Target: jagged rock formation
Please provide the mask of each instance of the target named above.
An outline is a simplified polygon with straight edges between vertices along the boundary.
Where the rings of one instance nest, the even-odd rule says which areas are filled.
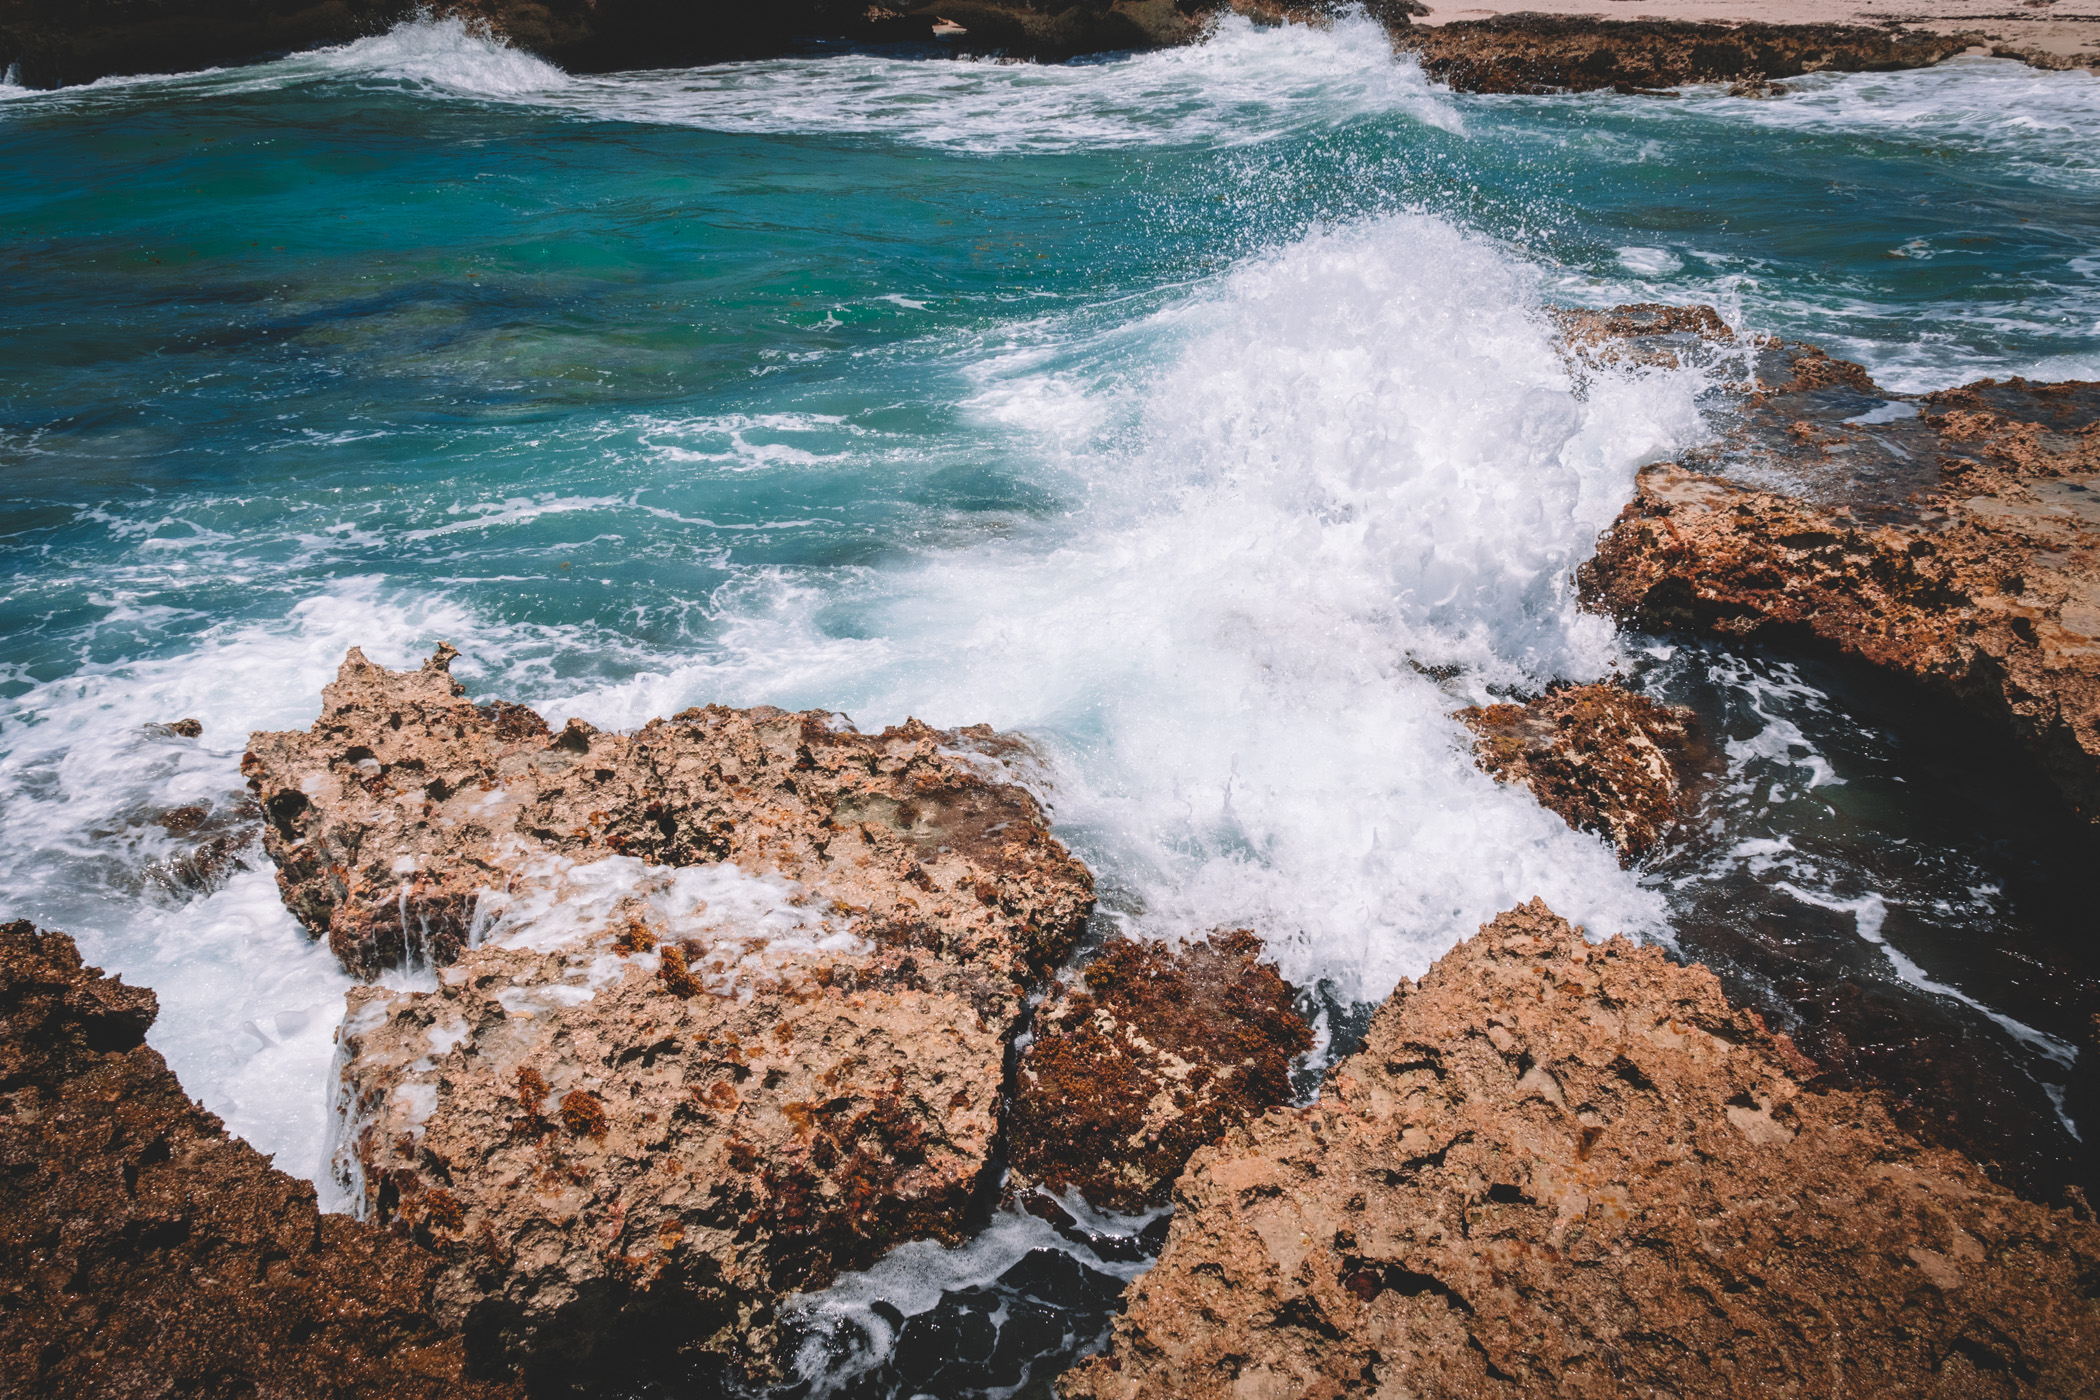
[[[1606,20],[1583,16],[1515,14],[1428,26],[1389,21],[1397,48],[1416,53],[1428,74],[1460,91],[1526,94],[1611,88],[1626,92],[1663,89],[1685,83],[1786,78],[1812,71],[1883,71],[1930,66],[1967,49],[1977,37],[1846,25],[1714,24],[1659,20]]]
[[[1178,1208],[1160,1264],[1133,1286],[1110,1351],[1059,1382],[1066,1399],[1367,1394],[1381,1396],[1699,1395],[2058,1396],[2085,1393],[2100,1357],[2100,1225],[2005,1193],[1965,1159],[1906,1137],[1874,1096],[1815,1088],[1810,1064],[1753,1016],[1729,1007],[1712,975],[1621,939],[1592,946],[1537,901],[1498,918],[1379,1009],[1362,1050],[1336,1068],[1316,1106],[1272,1113],[1197,1154],[1177,1188]]]
[[[1713,760],[1690,710],[1661,704],[1618,685],[1607,682],[1556,689],[1525,704],[1506,703],[1463,709],[1456,716],[1480,737],[1475,754],[1482,768],[1503,782],[1526,782],[1542,805],[1562,816],[1573,828],[1605,835],[1629,863],[1653,847],[1667,828],[1683,815],[1689,789]]]
[[[1076,1190],[1096,1207],[1131,1212],[1167,1203],[1171,1186],[1192,1153],[1225,1131],[1291,1099],[1291,1061],[1311,1047],[1312,1033],[1293,1005],[1293,989],[1259,959],[1261,942],[1243,929],[1177,945],[1115,939],[1104,947],[1073,985],[1059,987],[1037,1012],[1033,1039],[1020,1060],[1008,1142],[1012,1189]]]
[[[1769,634],[1805,636],[1909,678],[1996,719],[2047,770],[2065,796],[2088,816],[2100,814],[2100,383],[1981,382],[1916,398],[1883,391],[1859,367],[1797,345],[1762,350],[1758,391],[1744,399],[1717,450],[1643,470],[1634,499],[1578,574],[1585,601],[1639,626],[1685,628],[1739,638]]]
[[[915,723],[865,736],[827,713],[699,708],[620,736],[572,720],[558,733],[521,706],[466,701],[443,648],[418,672],[390,672],[351,652],[311,733],[256,734],[243,762],[265,811],[287,901],[356,970],[371,971],[420,950],[443,968],[433,989],[370,987],[353,992],[341,1038],[345,1134],[336,1163],[370,1218],[401,1224],[445,1259],[437,1306],[494,1347],[527,1346],[547,1367],[581,1366],[643,1334],[744,1360],[763,1359],[775,1300],[825,1283],[907,1238],[959,1239],[992,1163],[1006,1051],[1023,1018],[1025,986],[1068,955],[1092,904],[1091,878],[1052,838],[1034,799],[1001,778],[1023,748],[984,729],[942,733]]]
[[[351,649],[310,732],[255,733],[241,766],[266,815],[265,839],[287,906],[308,929],[326,936],[346,970],[367,977],[402,963],[451,963],[470,939],[479,896],[534,859],[551,855],[585,861],[621,854],[666,867],[730,862],[748,872],[796,879],[841,907],[857,932],[887,945],[933,949],[995,982],[1015,982],[1064,960],[1091,905],[1091,879],[1048,834],[1038,805],[1021,788],[984,777],[1020,747],[982,727],[945,734],[913,722],[871,737],[823,711],[693,709],[622,736],[572,720],[557,734],[532,710],[500,701],[474,705],[448,671],[454,650],[444,646],[417,672],[388,672]]]
[[[17,922],[0,926],[0,1390],[19,1397],[109,1398],[169,1395],[487,1398],[517,1394],[512,1384],[469,1378],[462,1340],[432,1319],[428,1301],[436,1261],[412,1244],[341,1216],[321,1215],[311,1186],[283,1174],[188,1099],[158,1053],[143,1043],[157,1010],[154,995],[84,966],[70,937]]]

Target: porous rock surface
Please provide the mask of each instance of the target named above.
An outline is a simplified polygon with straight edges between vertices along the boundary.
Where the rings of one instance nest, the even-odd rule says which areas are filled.
[[[1036,1014],[1032,1039],[1020,1060],[1009,1126],[1010,1189],[1040,1186],[1056,1194],[1074,1189],[1096,1207],[1132,1213],[1168,1203],[1172,1183],[1194,1151],[1234,1126],[1291,1100],[1291,1063],[1313,1045],[1311,1030],[1295,1008],[1293,988],[1259,959],[1263,946],[1251,932],[1239,930],[1174,944],[1118,938],[1106,944],[1072,984],[1058,986]]]
[[[1556,689],[1523,704],[1504,703],[1462,710],[1457,715],[1478,737],[1475,756],[1483,769],[1502,781],[1527,783],[1542,805],[1562,816],[1573,828],[1605,835],[1628,863],[1646,853],[1684,813],[1689,791],[1712,762],[1696,716],[1690,710],[1662,704],[1614,683],[1602,682]]]
[[[1696,457],[1643,469],[1632,501],[1578,574],[1584,601],[1641,627],[1678,627],[1730,637],[1805,636],[1906,677],[1991,717],[2038,760],[2068,800],[2090,818],[2100,814],[2100,384],[1986,380],[1917,397],[1882,391],[1860,367],[1798,346],[1770,348],[1720,445]]]
[[[498,700],[474,704],[448,670],[455,651],[444,646],[418,671],[390,672],[350,650],[311,730],[255,733],[241,767],[266,816],[264,838],[288,909],[329,944],[347,970],[366,977],[402,963],[451,963],[470,939],[478,898],[535,857],[633,856],[653,866],[725,863],[802,882],[849,913],[857,931],[889,944],[933,948],[1000,987],[1065,958],[1092,903],[1091,878],[1048,834],[1039,806],[1022,788],[983,776],[1020,747],[983,727],[948,733],[914,723],[864,736],[833,714],[706,706],[617,735],[573,719],[557,734],[534,711]]]
[[[1729,1007],[1712,975],[1620,938],[1593,946],[1537,901],[1499,917],[1379,1009],[1362,1050],[1335,1068],[1317,1105],[1272,1113],[1197,1154],[1176,1190],[1178,1209],[1159,1265],[1133,1285],[1110,1351],[1059,1382],[1065,1398],[1445,1396],[2064,1396],[2087,1393],[2100,1358],[2100,1226],[2004,1192],[1963,1157],[1909,1139],[1873,1096],[1814,1088],[1809,1063],[1752,1015]]]
[[[821,1286],[906,1238],[960,1239],[992,1165],[1007,1048],[1022,1020],[1026,985],[1068,954],[1092,903],[1090,877],[1047,833],[1041,809],[1000,767],[1020,746],[984,730],[940,733],[915,723],[865,736],[824,712],[693,710],[622,736],[571,722],[557,734],[528,709],[465,700],[443,649],[419,671],[390,672],[351,652],[310,734],[256,734],[244,764],[266,813],[288,903],[361,971],[421,948],[441,966],[430,982],[354,989],[341,1036],[343,1135],[336,1166],[369,1218],[398,1224],[443,1257],[439,1313],[497,1351],[523,1349],[556,1371],[650,1340],[763,1365],[779,1298]]]
[[[1727,24],[1648,19],[1618,20],[1534,13],[1504,15],[1425,26],[1387,18],[1397,48],[1415,53],[1428,74],[1460,91],[1520,94],[1611,89],[1626,91],[1655,90],[1693,82],[1756,82],[1817,71],[1884,71],[1931,66],[1970,47],[1976,36],[1833,24]]]
[[[415,1245],[344,1216],[320,1214],[312,1187],[281,1172],[190,1101],[144,1036],[156,1016],[155,996],[83,965],[72,939],[16,921],[0,927],[0,1392],[23,1397],[109,1398],[172,1395],[284,1397],[499,1397],[518,1393],[509,1382],[472,1379],[460,1336],[436,1322],[428,1306],[436,1261]]]

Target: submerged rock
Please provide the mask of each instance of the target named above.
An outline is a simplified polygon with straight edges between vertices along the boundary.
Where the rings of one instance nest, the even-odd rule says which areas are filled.
[[[1718,448],[1641,472],[1635,497],[1578,574],[1585,602],[1642,626],[1687,628],[1735,638],[1805,636],[1927,686],[1990,717],[2036,758],[2065,796],[2090,818],[2100,815],[2100,383],[1983,382],[1918,397],[1884,392],[1860,367],[1795,345],[1764,350],[1757,391],[1742,399]]]
[[[320,1214],[312,1187],[277,1170],[190,1101],[145,1036],[156,1015],[155,996],[83,965],[72,939],[17,921],[0,927],[0,1389],[13,1396],[125,1397],[184,1394],[317,1396],[493,1397],[517,1394],[511,1384],[469,1378],[462,1339],[433,1319],[429,1298],[436,1261],[413,1244],[342,1216]]]
[[[1479,736],[1477,758],[1482,768],[1503,782],[1526,782],[1540,802],[1576,828],[1606,836],[1629,862],[1646,853],[1684,812],[1688,791],[1712,760],[1695,715],[1687,709],[1664,705],[1610,682],[1560,688],[1524,704],[1505,703],[1462,710],[1456,716]]]
[[[1459,91],[1524,94],[1603,89],[1630,91],[1659,90],[1687,83],[1788,78],[1815,71],[1886,71],[1930,66],[1969,48],[1977,37],[1836,24],[1783,25],[1702,23],[1656,19],[1608,20],[1584,16],[1525,13],[1427,26],[1389,20],[1397,48],[1416,53],[1428,74]]]
[[[1037,1013],[1033,1039],[1020,1059],[1008,1148],[1014,1190],[1040,1185],[1057,1194],[1074,1188],[1095,1207],[1131,1213],[1168,1203],[1170,1187],[1193,1152],[1233,1127],[1291,1099],[1291,1062],[1312,1046],[1311,1030],[1293,1006],[1293,989],[1259,960],[1262,943],[1244,929],[1178,945],[1115,939],[1089,963],[1075,985],[1058,988]]]
[[[425,957],[441,967],[434,984],[355,989],[342,1032],[339,1174],[368,1218],[400,1225],[440,1254],[439,1312],[497,1348],[524,1347],[557,1371],[649,1344],[763,1362],[777,1299],[826,1284],[908,1238],[961,1239],[972,1203],[989,1190],[1007,1049],[1022,1020],[1026,985],[1068,955],[1093,902],[1088,873],[1055,842],[1033,797],[1002,778],[1026,750],[986,729],[939,732],[915,723],[866,736],[827,713],[699,708],[620,736],[571,720],[558,734],[525,708],[464,700],[443,648],[419,672],[391,672],[350,653],[311,733],[256,734],[244,764],[271,824],[266,840],[289,904],[358,972]]]
[[[1908,1138],[1875,1096],[1815,1087],[1812,1066],[1754,1016],[1729,1007],[1712,975],[1620,938],[1593,946],[1537,901],[1497,918],[1379,1009],[1362,1051],[1336,1067],[1316,1106],[1272,1113],[1197,1154],[1177,1188],[1178,1209],[1159,1265],[1133,1285],[1110,1351],[1059,1382],[1067,1399],[1222,1395],[1532,1396],[1546,1394],[2056,1396],[2083,1393],[2100,1357],[2100,1318],[2088,1297],[2100,1263],[2100,1225],[2005,1193],[1962,1156]]]

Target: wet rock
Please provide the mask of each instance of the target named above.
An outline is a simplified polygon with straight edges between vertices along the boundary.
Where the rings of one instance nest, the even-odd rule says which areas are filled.
[[[1192,41],[1203,32],[1200,3],[1182,9],[1172,0],[1132,0],[1066,5],[964,1],[954,5],[872,5],[863,0],[802,0],[750,5],[665,5],[652,0],[455,0],[435,5],[389,0],[115,0],[85,7],[66,0],[19,0],[0,15],[0,65],[18,64],[21,82],[38,88],[80,83],[115,74],[178,72],[276,57],[286,52],[354,41],[416,16],[462,19],[474,28],[573,71],[604,71],[697,64],[775,55],[816,39],[865,43],[931,43],[937,19],[958,25],[961,48],[1043,58]]]
[[[341,1216],[321,1215],[311,1187],[280,1172],[191,1102],[144,1037],[156,1014],[154,995],[83,966],[71,938],[18,922],[0,926],[0,1389],[18,1397],[130,1397],[167,1394],[449,1397],[516,1395],[511,1384],[469,1378],[460,1336],[435,1322],[428,1306],[434,1260],[410,1243]]]
[[[1958,1154],[1909,1139],[1873,1095],[1817,1087],[1799,1051],[1724,1000],[1712,975],[1620,938],[1592,946],[1537,901],[1498,918],[1381,1007],[1362,1051],[1335,1068],[1316,1106],[1269,1114],[1196,1155],[1177,1188],[1178,1209],[1159,1265],[1133,1286],[1110,1352],[1059,1382],[1067,1398],[1369,1393],[1422,1395],[1660,1394],[1763,1397],[1790,1388],[1833,1394],[2050,1396],[2080,1393],[2100,1356],[2100,1322],[2087,1295],[2100,1262],[2100,1225],[2005,1193]]]
[[[1524,704],[1505,703],[1459,711],[1458,716],[1479,738],[1476,754],[1480,767],[1503,782],[1526,782],[1540,802],[1576,828],[1606,836],[1629,863],[1647,852],[1684,813],[1689,791],[1714,760],[1692,711],[1662,704],[1606,681],[1557,689]]]
[[[442,974],[440,992],[354,991],[343,1035],[343,1105],[350,1127],[338,1161],[370,1218],[399,1225],[446,1260],[435,1294],[440,1315],[463,1325],[493,1351],[530,1352],[535,1370],[558,1376],[619,1363],[636,1349],[721,1354],[756,1367],[766,1363],[776,1300],[869,1264],[892,1244],[923,1237],[958,1243],[992,1160],[1005,1054],[1020,1000],[1002,987],[954,988],[956,969],[927,953],[869,952],[864,945],[772,951],[763,974],[707,989],[681,964],[707,971],[707,953],[670,943],[625,957],[603,936],[560,951],[477,948]]]
[[[1171,0],[1117,0],[1095,4],[1047,4],[985,3],[981,0],[945,0],[913,12],[930,20],[939,19],[960,28],[942,34],[958,51],[1055,62],[1084,54],[1174,46],[1195,41],[1207,32],[1213,4],[1190,5],[1186,10]]]
[[[571,720],[558,733],[522,707],[465,700],[442,649],[419,672],[388,672],[351,652],[311,733],[256,734],[244,762],[265,811],[287,901],[359,971],[420,954],[443,967],[430,984],[355,989],[342,1031],[339,1173],[368,1218],[398,1225],[443,1256],[436,1306],[494,1350],[524,1349],[550,1374],[600,1367],[650,1345],[764,1364],[777,1299],[825,1284],[907,1238],[960,1239],[972,1204],[989,1184],[1007,1048],[1022,1021],[1026,984],[1069,953],[1092,904],[1090,877],[1048,834],[1039,806],[1005,778],[1026,749],[985,729],[940,733],[915,723],[864,736],[827,713],[699,708],[620,736]]]
[[[261,812],[252,801],[239,800],[227,802],[187,804],[155,813],[151,823],[172,840],[172,848],[151,856],[141,868],[148,884],[165,894],[179,899],[213,892],[242,867],[244,857],[252,851],[261,827]]]
[[[2009,732],[2088,818],[2100,813],[2100,384],[1989,381],[1917,397],[1884,392],[1859,368],[1806,346],[1764,348],[1756,386],[1725,416],[1722,444],[1693,457],[1644,469],[1633,500],[1578,575],[1585,602],[1643,627],[1679,627],[1730,637],[1809,638],[1950,696]]]
[[[1293,989],[1259,960],[1261,942],[1244,929],[1176,945],[1116,939],[1105,946],[1073,985],[1058,988],[1036,1015],[1034,1038],[1021,1057],[1009,1130],[1010,1185],[1017,1190],[1039,1185],[1057,1194],[1074,1189],[1096,1207],[1131,1213],[1168,1203],[1170,1187],[1191,1153],[1231,1127],[1291,1100],[1291,1062],[1313,1044],[1310,1029],[1293,1005]]]
[[[1397,48],[1415,53],[1429,75],[1459,91],[1524,94],[1611,89],[1627,92],[1653,91],[1696,82],[1761,82],[1817,71],[1886,71],[1931,66],[1968,48],[1977,37],[1847,25],[1714,24],[1663,20],[1606,20],[1581,16],[1514,14],[1426,27],[1387,18]]]
[[[148,733],[163,737],[172,737],[195,738],[201,737],[203,730],[202,722],[194,718],[185,718],[166,723],[152,723],[145,726]]]
[[[448,673],[454,650],[443,646],[418,672],[391,672],[350,651],[310,732],[255,733],[241,767],[266,816],[264,838],[287,906],[310,931],[325,935],[345,969],[368,978],[387,966],[453,962],[468,943],[483,890],[499,892],[528,861],[551,856],[587,861],[620,854],[665,867],[732,863],[749,873],[782,875],[846,910],[855,931],[889,946],[928,948],[995,981],[1015,982],[1064,960],[1092,904],[1091,878],[1049,835],[1039,807],[1022,788],[997,779],[1017,745],[983,727],[944,733],[914,722],[867,736],[825,711],[691,709],[628,734],[602,733],[573,718],[557,734],[532,710],[498,700],[475,705]]]

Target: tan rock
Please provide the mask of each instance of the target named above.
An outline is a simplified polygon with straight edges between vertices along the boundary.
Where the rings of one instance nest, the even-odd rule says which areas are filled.
[[[835,714],[710,706],[652,722],[631,735],[600,732],[573,718],[558,735],[532,710],[500,701],[472,704],[448,672],[454,650],[444,646],[417,672],[389,672],[351,649],[310,732],[255,733],[241,767],[267,818],[264,836],[287,905],[308,929],[325,935],[345,968],[364,977],[404,963],[449,964],[471,940],[478,899],[528,862],[551,853],[580,861],[627,854],[652,865],[688,866],[728,861],[753,874],[782,874],[846,909],[857,931],[887,944],[933,947],[996,978],[1017,979],[1063,961],[1092,903],[1091,878],[1048,834],[1038,804],[1004,777],[1001,759],[1023,750],[985,727],[942,733],[913,721],[878,735],[860,735]]]
[[[1475,753],[1482,768],[1504,782],[1526,782],[1540,802],[1577,829],[1605,835],[1628,863],[1646,853],[1684,813],[1690,790],[1714,759],[1690,710],[1661,704],[1609,682],[1558,689],[1522,705],[1507,703],[1461,710],[1457,717],[1480,737]]]
[[[365,1218],[399,1224],[445,1260],[435,1297],[442,1316],[556,1365],[583,1364],[619,1321],[676,1302],[687,1347],[763,1363],[774,1304],[915,1237],[955,1241],[992,1164],[1006,1056],[1030,980],[1068,953],[1093,901],[1089,875],[1050,837],[1035,799],[1002,777],[1023,747],[983,729],[941,733],[915,723],[865,736],[824,712],[693,710],[622,736],[572,721],[557,735],[531,710],[465,700],[443,649],[418,672],[390,672],[351,652],[311,733],[256,734],[243,764],[265,813],[287,903],[367,976],[400,961],[437,970],[353,991],[340,1042],[342,1133],[334,1166]]]
[[[2100,1226],[2009,1195],[1963,1157],[1908,1138],[1873,1096],[1810,1088],[1799,1052],[1725,1001],[1712,975],[1620,938],[1592,946],[1537,901],[1497,918],[1379,1009],[1362,1051],[1335,1068],[1316,1106],[1275,1112],[1196,1154],[1176,1190],[1178,1208],[1160,1264],[1132,1287],[1110,1351],[1059,1382],[1065,1400],[1152,1397],[1758,1396],[2064,1396],[2087,1393],[2100,1361],[2100,1316],[2089,1295],[2100,1261]]]
[[[1685,628],[1730,636],[1802,633],[1927,686],[1990,717],[2038,760],[2067,798],[2089,817],[2100,816],[2100,385],[1985,381],[1913,400],[1877,389],[1858,367],[1794,347],[1791,378],[1749,399],[1712,473],[1666,463],[1642,471],[1634,499],[1578,574],[1585,601],[1640,626]],[[1918,413],[1883,424],[1860,425],[1843,414],[1876,399]]]
[[[0,926],[0,1367],[0,1394],[87,1400],[186,1395],[447,1400],[514,1400],[524,1392],[507,1378],[474,1377],[458,1330],[439,1325],[430,1306],[436,1262],[414,1244],[373,1226],[319,1211],[312,1185],[284,1174],[194,1104],[145,1037],[158,1012],[155,995],[84,965],[71,938],[15,921]]]
[[[1654,91],[1687,83],[1785,78],[1816,71],[1884,71],[1931,66],[1967,49],[1979,36],[1854,24],[1810,23],[1703,23],[1674,18],[1603,19],[1593,15],[1518,13],[1422,25],[1388,19],[1396,48],[1415,53],[1428,74],[1459,91],[1531,94],[1568,90]]]

